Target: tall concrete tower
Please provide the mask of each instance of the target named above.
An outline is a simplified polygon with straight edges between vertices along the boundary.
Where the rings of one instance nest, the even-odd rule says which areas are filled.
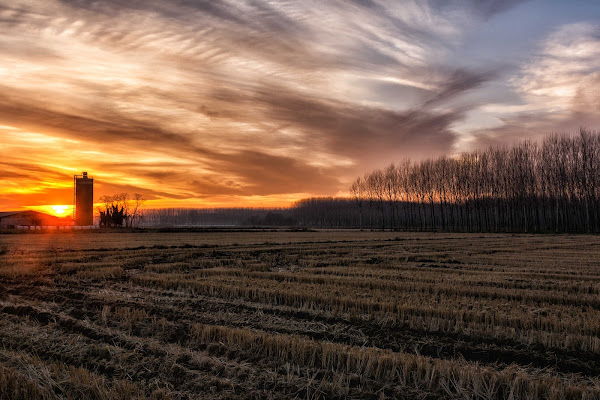
[[[93,225],[93,178],[89,178],[86,171],[79,175],[74,175],[74,192],[75,214],[75,225],[82,226]]]

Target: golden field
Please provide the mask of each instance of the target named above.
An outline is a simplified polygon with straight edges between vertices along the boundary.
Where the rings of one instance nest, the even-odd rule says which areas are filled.
[[[324,231],[220,231],[71,232],[0,234],[0,398],[92,398],[336,399],[435,398],[488,399],[600,399],[600,237],[589,235],[532,235]]]

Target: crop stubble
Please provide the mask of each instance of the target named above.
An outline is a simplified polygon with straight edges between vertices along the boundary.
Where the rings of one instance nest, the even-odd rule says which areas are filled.
[[[61,233],[0,235],[0,395],[4,398],[122,398],[312,398],[600,398],[600,239],[593,235],[496,235],[330,231],[308,232],[231,232]]]

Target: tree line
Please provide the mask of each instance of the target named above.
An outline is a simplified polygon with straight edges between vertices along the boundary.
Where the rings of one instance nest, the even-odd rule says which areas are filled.
[[[496,147],[416,162],[407,159],[370,172],[356,179],[349,188],[351,196],[343,198],[309,198],[298,201],[289,208],[257,209],[248,208],[194,209],[179,208],[146,210],[139,214],[137,224],[144,226],[291,226],[322,228],[356,228],[365,229],[474,232],[600,232],[600,134],[581,129],[577,135],[551,135],[538,142],[526,141],[511,147]]]
[[[350,189],[358,214],[358,227],[398,230],[433,230],[479,232],[600,232],[600,135],[582,129],[577,136],[550,135],[540,142],[526,141],[512,147],[491,147],[486,150],[468,152],[455,157],[444,157],[416,162],[406,160],[366,174],[353,182]]]
[[[143,220],[140,226],[145,227],[183,227],[206,226],[216,227],[239,226],[291,226],[296,225],[296,221],[290,217],[289,210],[283,209],[253,208],[164,208],[162,209],[151,209],[143,211]]]

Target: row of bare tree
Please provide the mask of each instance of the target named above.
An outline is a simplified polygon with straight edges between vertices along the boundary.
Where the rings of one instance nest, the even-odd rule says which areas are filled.
[[[578,135],[569,136],[552,135],[539,142],[526,141],[513,147],[495,148],[463,154],[457,157],[445,157],[417,162],[408,160],[373,171],[355,180],[350,189],[358,210],[360,227],[400,230],[427,230],[501,232],[600,232],[600,134],[582,130]],[[373,221],[375,213],[377,221]]]

